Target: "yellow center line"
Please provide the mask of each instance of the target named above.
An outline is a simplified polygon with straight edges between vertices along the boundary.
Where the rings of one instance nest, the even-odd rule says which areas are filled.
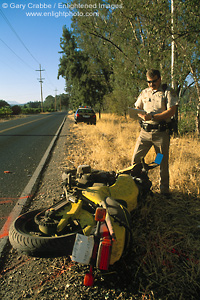
[[[22,124],[11,127],[0,131],[0,133],[2,133],[16,128],[29,124],[34,122],[39,121],[46,118],[52,116],[50,115],[45,117],[44,117],[40,119],[30,121]]]

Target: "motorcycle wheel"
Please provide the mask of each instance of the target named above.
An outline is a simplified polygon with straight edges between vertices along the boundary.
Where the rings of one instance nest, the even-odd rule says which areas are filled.
[[[53,256],[71,255],[74,243],[76,237],[76,233],[80,232],[80,227],[77,228],[72,232],[58,236],[47,236],[42,234],[39,229],[38,225],[34,221],[34,217],[43,210],[36,210],[24,214],[20,216],[14,221],[10,227],[9,232],[9,240],[14,249],[16,249],[21,252],[24,252],[29,255],[42,257]]]

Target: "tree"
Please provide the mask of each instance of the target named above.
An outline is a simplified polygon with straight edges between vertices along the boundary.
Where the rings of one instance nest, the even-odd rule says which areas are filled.
[[[10,106],[6,101],[2,100],[0,100],[0,108],[5,107],[9,107]]]
[[[166,59],[166,51],[170,57],[170,52],[169,41],[166,41],[166,25],[163,20],[167,10],[169,15],[169,7],[167,7],[166,1],[135,1],[122,0],[119,4],[115,4],[116,9],[112,9],[104,0],[100,3],[105,3],[102,8],[98,9],[99,17],[90,18],[86,17],[74,17],[72,25],[74,29],[73,33],[77,38],[78,45],[88,54],[90,61],[94,62],[98,70],[105,69],[101,66],[106,62],[109,75],[105,81],[109,87],[107,94],[112,92],[116,95],[123,95],[128,98],[124,106],[128,107],[128,104],[133,103],[141,88],[146,85],[145,76],[145,70],[151,66],[152,67],[165,69],[164,79],[166,74],[169,74],[170,66],[170,61]],[[87,10],[84,6],[85,1],[78,1],[84,7],[79,11],[85,14]],[[96,1],[89,1],[94,5]]]
[[[181,71],[185,73],[185,75],[190,75],[193,80],[196,90],[198,98],[196,108],[196,131],[199,136],[200,132],[200,88],[199,84],[200,80],[200,63],[199,59],[200,55],[200,12],[199,1],[195,0],[187,1],[178,1],[176,0],[175,4],[176,11],[177,17],[176,15],[177,22],[175,34],[175,39],[177,46],[178,57],[181,62],[183,62],[181,66],[179,64],[179,70],[182,69]]]
[[[26,106],[26,107],[31,108],[40,108],[41,104],[41,102],[40,101],[36,101],[32,102],[31,101],[27,103]]]
[[[47,110],[53,110],[54,112],[55,108],[55,97],[54,97],[51,95],[50,95],[46,97],[43,106],[44,104],[44,109]]]
[[[19,105],[15,105],[11,107],[12,111],[14,115],[19,115],[21,112],[21,107]]]
[[[192,77],[196,88],[198,97],[197,114],[197,133],[199,130],[199,111],[200,107],[199,74],[199,59],[200,55],[199,51],[200,25],[200,8],[198,0],[184,1],[186,0],[174,0],[173,29],[171,22],[172,17],[171,12],[171,0],[113,0],[111,5],[107,1],[102,0],[96,5],[96,0],[74,0],[70,2],[75,5],[72,26],[73,30],[71,33],[75,47],[80,50],[79,54],[86,58],[87,70],[86,75],[89,76],[92,72],[97,76],[101,76],[102,81],[101,83],[104,88],[104,100],[110,97],[114,110],[121,111],[126,114],[126,106],[134,103],[139,92],[146,86],[145,74],[147,68],[158,68],[161,72],[163,82],[170,84],[171,80],[171,46],[173,41],[175,45],[176,54],[176,58],[174,70],[175,87],[178,95],[188,84],[188,74]],[[88,12],[88,4],[91,5],[90,17],[87,16]],[[77,85],[81,83],[80,78],[77,78]],[[77,11],[79,15],[75,16]]]
[[[90,58],[85,52],[78,48],[76,43],[75,38],[69,30],[64,27],[63,30],[63,37],[61,40],[62,57],[60,58],[60,62],[58,74],[58,77],[61,76],[65,78],[66,82],[66,90],[70,97],[70,102],[72,107],[76,107],[79,105],[88,104],[86,105],[94,106],[98,104],[100,105],[102,101],[103,96],[105,92],[105,86],[100,77],[96,70],[92,67],[95,66],[91,64]]]
[[[84,94],[83,96],[84,88],[83,79],[87,77],[86,72],[86,64],[85,66],[86,58],[82,53],[78,51],[74,36],[71,33],[65,26],[63,29],[63,36],[60,43],[62,56],[60,59],[60,63],[58,73],[58,79],[60,75],[65,78],[66,84],[66,91],[70,96],[72,105],[76,106],[79,101],[81,104],[84,99]]]
[[[57,98],[57,107],[59,107],[59,110],[67,110],[69,106],[69,95],[67,94],[63,94],[65,93],[58,95]]]

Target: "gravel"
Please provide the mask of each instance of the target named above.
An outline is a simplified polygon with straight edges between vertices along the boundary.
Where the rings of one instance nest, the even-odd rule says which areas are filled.
[[[140,284],[134,280],[135,268],[131,255],[112,266],[109,271],[103,273],[98,270],[94,272],[95,278],[94,287],[85,287],[83,284],[85,273],[89,272],[89,267],[72,262],[69,257],[42,258],[36,257],[31,257],[18,252],[12,248],[8,248],[0,267],[0,286],[1,284],[0,298],[5,300],[34,299],[71,299],[127,299],[155,299],[153,293],[147,296],[143,293],[138,291]],[[69,123],[66,121],[54,148],[49,161],[43,173],[36,193],[34,196],[30,205],[26,210],[30,210],[48,206],[62,199],[63,195],[62,182],[62,174],[68,166],[65,161],[69,151],[74,146],[72,142],[73,134],[69,130]]]

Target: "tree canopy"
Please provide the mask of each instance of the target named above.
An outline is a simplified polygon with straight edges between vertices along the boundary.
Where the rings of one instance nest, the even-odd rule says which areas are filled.
[[[200,97],[199,85],[200,65],[200,11],[199,0],[173,0],[173,15],[172,11],[172,0],[114,0],[110,5],[108,1],[101,0],[97,4],[96,0],[72,0],[70,2],[73,15],[71,31],[64,27],[61,42],[61,55],[58,76],[63,76],[66,80],[66,89],[70,96],[70,100],[73,105],[85,103],[111,109],[118,112],[126,113],[128,107],[134,103],[141,89],[146,87],[145,75],[147,68],[156,68],[161,71],[163,83],[171,84],[171,46],[173,41],[175,46],[175,55],[174,76],[176,92],[181,95],[192,83],[195,87],[197,96],[194,100],[198,106]]]

